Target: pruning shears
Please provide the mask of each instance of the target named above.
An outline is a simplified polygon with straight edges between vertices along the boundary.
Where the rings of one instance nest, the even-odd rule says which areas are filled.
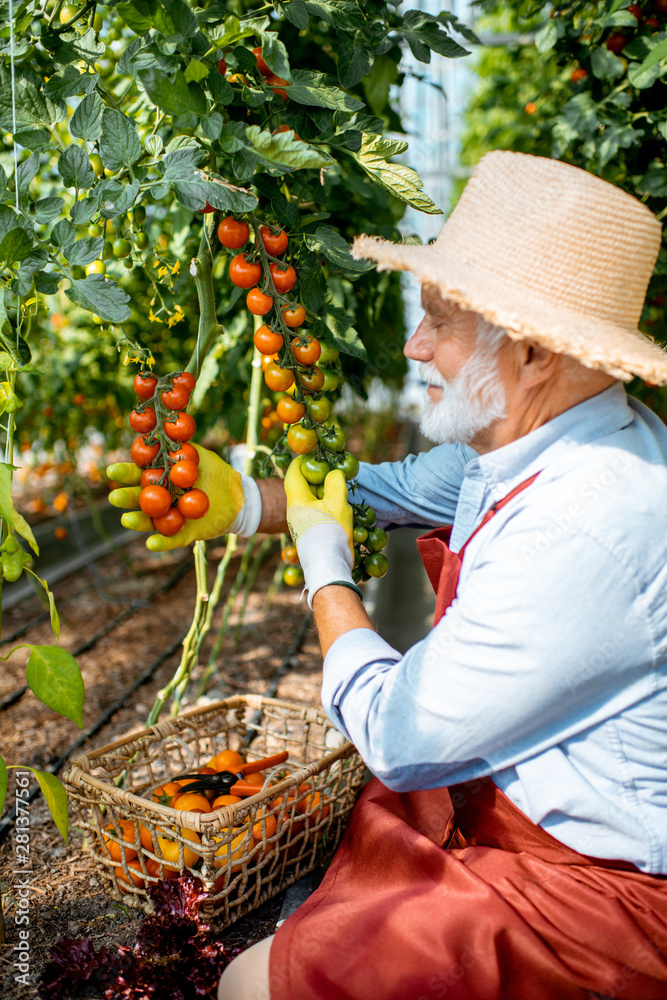
[[[190,778],[197,779],[188,784],[187,791],[193,792],[213,790],[220,794],[231,794],[246,797],[257,794],[261,790],[259,786],[243,780],[247,775],[259,772],[286,762],[289,755],[287,750],[269,757],[254,761],[248,762],[240,766],[236,772],[223,771],[212,774],[203,774],[196,772],[178,776],[178,781]]]

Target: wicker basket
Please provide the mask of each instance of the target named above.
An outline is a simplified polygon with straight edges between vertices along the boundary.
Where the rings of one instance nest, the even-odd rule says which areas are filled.
[[[114,898],[152,912],[146,888],[163,878],[189,873],[199,879],[207,896],[200,909],[207,922],[221,921],[225,927],[303,876],[330,855],[338,844],[364,778],[364,764],[352,745],[343,739],[321,710],[256,695],[243,695],[190,711],[72,760],[63,778],[75,817],[100,874]],[[288,750],[288,762],[270,773],[256,795],[210,813],[185,812],[152,801],[151,792],[167,781],[197,769],[224,748],[236,749],[248,762]]]

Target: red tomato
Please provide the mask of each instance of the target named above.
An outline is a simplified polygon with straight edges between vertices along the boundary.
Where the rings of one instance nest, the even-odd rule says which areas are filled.
[[[273,299],[258,288],[254,287],[248,293],[246,299],[246,304],[249,311],[255,315],[265,316],[273,306]]]
[[[284,342],[282,334],[272,330],[266,325],[261,325],[254,334],[254,343],[257,349],[264,355],[273,355],[280,351]]]
[[[191,489],[180,497],[178,503],[178,509],[187,519],[197,519],[203,517],[208,511],[210,504],[208,496],[203,490],[197,489]]]
[[[265,381],[268,387],[273,391],[285,391],[294,383],[294,376],[291,370],[286,368],[282,368],[273,361],[268,364],[264,373]]]
[[[152,518],[164,517],[170,509],[171,505],[171,497],[167,489],[158,485],[149,485],[142,489],[139,496],[139,505],[142,511]]]
[[[155,428],[157,424],[157,420],[155,411],[151,406],[142,411],[132,410],[129,416],[129,422],[131,429],[140,434],[147,434]]]
[[[156,530],[162,534],[168,536],[174,535],[181,530],[185,523],[185,516],[175,507],[171,507],[167,513],[163,516],[153,518],[153,524]]]
[[[261,226],[259,232],[265,248],[270,256],[278,256],[286,251],[288,244],[288,237],[284,230],[280,230],[279,232],[274,234],[268,226]]]
[[[197,479],[199,474],[198,468],[196,464],[187,460],[182,460],[173,465],[170,470],[169,477],[174,485],[183,489],[188,489],[193,486]]]
[[[237,249],[245,245],[249,237],[249,226],[247,222],[234,219],[232,215],[221,220],[218,229],[218,238],[221,244],[229,249]]]
[[[312,338],[304,343],[297,337],[292,340],[291,344],[295,359],[301,364],[309,366],[315,364],[319,359],[321,352],[321,347],[319,342],[316,338]]]
[[[163,422],[163,428],[165,433],[170,439],[181,442],[186,441],[193,436],[196,431],[196,424],[194,418],[189,414],[182,412],[174,419],[168,419]]]
[[[293,424],[297,422],[304,416],[305,408],[304,404],[288,395],[284,395],[277,403],[276,410],[281,421],[287,424]]]
[[[185,461],[189,461],[198,466],[199,462],[199,455],[195,447],[188,443],[182,443],[177,450],[168,451],[168,455],[170,459],[175,462]]]
[[[218,66],[218,71],[224,76],[226,72],[227,66],[224,57],[219,59]]]
[[[271,74],[265,77],[265,81],[276,95],[280,97],[283,101],[287,101],[288,97],[288,94],[284,87],[289,85],[287,81],[274,74]]]
[[[193,390],[196,384],[196,378],[191,372],[183,371],[173,377],[173,384],[175,385],[184,386],[190,392]]]
[[[207,200],[205,206],[203,209],[198,210],[200,214],[210,214],[216,211],[215,207],[211,205]]]
[[[251,50],[255,56],[259,72],[264,76],[270,75],[273,73],[265,61],[262,54],[262,47],[256,47]]]
[[[139,373],[135,376],[133,384],[134,390],[137,396],[142,399],[149,399],[153,397],[157,383],[157,378],[150,374]]]
[[[133,442],[130,449],[130,455],[134,463],[142,468],[151,464],[155,459],[159,453],[160,447],[158,443],[148,444],[143,437],[139,436]]]
[[[165,468],[155,468],[151,469],[146,469],[141,473],[140,484],[142,488],[152,485],[164,485],[167,481],[167,474]]]
[[[643,16],[641,5],[634,3],[627,8],[628,12],[632,14],[636,19],[640,24]]]
[[[572,82],[576,83],[588,77],[588,73],[584,68],[578,67],[573,70],[571,74],[570,78]]]
[[[619,32],[612,32],[607,39],[606,44],[607,49],[617,55],[620,54],[627,43],[627,39],[623,33]]]
[[[311,368],[303,370],[299,370],[299,380],[302,388],[308,392],[313,393],[319,392],[322,388],[324,384],[324,374],[318,366],[314,365]]]
[[[238,254],[230,260],[229,269],[229,276],[231,280],[237,287],[246,288],[251,288],[259,283],[262,273],[261,263],[248,261],[243,254]]]
[[[291,265],[283,270],[277,263],[273,262],[268,266],[276,289],[280,294],[284,294],[290,291],[296,283],[296,273],[294,269]]]
[[[178,411],[183,410],[187,407],[190,397],[190,393],[184,385],[177,385],[175,384],[172,389],[161,392],[160,397],[162,403],[166,409]]]
[[[282,313],[285,324],[291,328],[295,328],[301,325],[306,320],[306,310],[302,303],[294,306],[283,308]]]

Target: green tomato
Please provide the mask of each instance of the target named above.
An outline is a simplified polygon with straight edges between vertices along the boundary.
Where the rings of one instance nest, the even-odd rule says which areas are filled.
[[[357,477],[359,470],[359,461],[355,456],[348,452],[344,452],[342,459],[338,460],[336,467],[342,470],[347,482],[353,480]]]
[[[149,245],[149,237],[145,232],[141,231],[135,234],[135,241],[137,248],[142,250],[147,248]]]
[[[99,259],[87,265],[85,269],[86,276],[98,274],[102,275],[106,275],[106,266],[103,260]]]
[[[103,233],[103,227],[97,223],[93,223],[88,228],[88,232],[90,237],[97,238],[101,237]]]
[[[329,463],[324,460],[321,460],[314,457],[307,457],[303,462],[301,466],[301,470],[305,479],[311,484],[316,485],[322,484],[330,470]]]
[[[343,451],[346,443],[346,437],[339,427],[329,425],[319,427],[318,432],[321,444],[324,449],[330,452],[336,452]]]
[[[373,552],[379,552],[384,549],[387,543],[387,533],[382,529],[378,527],[368,532],[366,543],[367,547]]]
[[[133,222],[138,225],[142,225],[145,221],[146,217],[146,210],[144,206],[140,205],[134,208],[132,214]]]
[[[368,536],[368,530],[364,527],[358,526],[353,528],[353,541],[358,544],[361,544],[365,542]]]
[[[79,8],[74,5],[67,4],[59,11],[59,19],[62,25],[63,24],[67,23],[79,13]]]
[[[325,397],[313,398],[309,396],[306,400],[306,406],[311,419],[318,424],[324,422],[330,415],[332,407],[330,400]]]
[[[280,452],[273,454],[272,458],[277,468],[285,472],[290,465],[292,460],[292,456],[288,454]]]
[[[351,574],[353,581],[357,584],[363,582],[364,576],[364,572],[362,566],[355,566],[352,570]]]
[[[320,390],[324,392],[330,392],[338,388],[340,381],[340,376],[337,372],[327,369],[322,369],[324,377],[324,381]]]
[[[385,555],[379,552],[375,552],[365,557],[364,566],[366,571],[371,577],[380,578],[384,576],[388,569],[388,561]]]
[[[355,546],[354,549],[354,563],[353,568],[363,568],[364,558],[359,548]]]
[[[318,362],[319,366],[330,364],[337,360],[339,356],[339,350],[320,339],[321,353]]]
[[[110,259],[113,255],[113,244],[110,239],[106,239],[103,246],[102,255],[101,253],[102,260]]]
[[[283,579],[285,583],[290,586],[298,586],[303,584],[304,576],[302,568],[297,565],[287,565],[283,572]]]
[[[73,265],[70,269],[71,278],[74,280],[79,280],[85,277],[86,273],[84,268],[79,265]]]
[[[133,248],[131,241],[125,238],[121,238],[116,240],[113,246],[113,253],[116,258],[126,258],[130,256]]]
[[[89,156],[90,163],[96,178],[100,176],[104,168],[102,159],[100,155],[94,153]]]

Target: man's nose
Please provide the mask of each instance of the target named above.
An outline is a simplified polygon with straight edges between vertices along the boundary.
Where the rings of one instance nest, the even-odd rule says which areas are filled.
[[[416,361],[427,362],[433,360],[433,339],[425,328],[425,321],[422,320],[413,334],[408,340],[404,348],[404,353],[406,357]]]

